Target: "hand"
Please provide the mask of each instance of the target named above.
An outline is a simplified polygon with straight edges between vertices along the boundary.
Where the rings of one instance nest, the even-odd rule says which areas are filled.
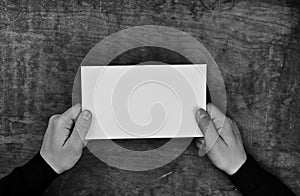
[[[233,121],[212,104],[207,104],[207,112],[200,108],[196,113],[196,118],[198,125],[204,136],[204,141],[199,139],[196,142],[196,144],[202,154],[206,153],[213,164],[218,168],[230,175],[234,174],[245,162],[247,158],[246,153],[244,149],[242,139],[236,123]]]
[[[81,109],[80,103],[66,110],[62,115],[55,115],[50,118],[49,122],[48,127],[45,133],[40,153],[44,160],[59,174],[73,167],[77,162],[80,158],[82,154],[82,150],[84,146],[84,139],[90,127],[91,123],[92,115],[90,111],[84,111],[80,113]]]

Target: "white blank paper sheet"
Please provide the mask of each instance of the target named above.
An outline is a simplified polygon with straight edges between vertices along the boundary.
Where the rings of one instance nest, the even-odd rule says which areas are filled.
[[[206,64],[198,64],[196,65],[155,65],[113,66],[81,66],[81,73],[82,101],[82,110],[89,109],[93,114],[92,125],[85,139],[89,140],[96,139],[116,139],[159,138],[201,137],[203,136],[197,125],[195,118],[195,112],[200,107],[206,109]]]

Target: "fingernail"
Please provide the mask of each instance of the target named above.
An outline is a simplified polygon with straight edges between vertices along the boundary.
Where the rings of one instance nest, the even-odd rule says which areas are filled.
[[[83,111],[81,114],[81,118],[85,120],[90,120],[91,116],[91,112],[87,110]]]
[[[207,116],[207,112],[203,109],[201,107],[200,111],[200,115],[199,118],[202,119],[202,118]]]
[[[203,137],[199,137],[201,138],[198,138],[196,142],[198,143],[199,147],[200,148],[204,148],[206,144],[205,142],[205,138]]]
[[[196,117],[197,115],[197,120],[199,123],[200,119],[201,119],[206,116],[206,111],[204,109],[200,108],[197,112]]]

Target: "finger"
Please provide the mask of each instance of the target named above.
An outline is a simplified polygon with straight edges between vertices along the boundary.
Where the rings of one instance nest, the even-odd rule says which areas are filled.
[[[219,134],[227,145],[229,145],[229,146],[236,140],[237,136],[234,132],[234,130],[233,121],[228,117],[226,117],[223,124],[221,128],[218,129]]]
[[[226,117],[226,116],[223,112],[219,110],[216,106],[210,103],[208,104],[207,105],[207,111],[214,123],[218,131],[223,125]]]
[[[72,145],[83,147],[84,141],[84,139],[91,125],[92,119],[92,114],[90,111],[86,110],[82,112],[81,113],[76,122],[74,130],[71,135],[68,142]]]
[[[79,104],[77,104],[73,106],[67,110],[62,114],[61,113],[60,119],[61,117],[62,121],[64,121],[65,128],[70,129],[71,129],[75,120],[78,116],[81,110],[81,105]]]
[[[227,116],[215,106],[212,104],[208,104],[207,106],[207,110],[213,121],[219,134],[224,141],[227,145],[231,143],[235,138],[236,137],[233,130],[233,122],[229,117],[225,117]]]
[[[60,117],[60,115],[58,114],[54,114],[56,115],[52,115],[49,120],[49,125],[53,124],[56,119]]]
[[[235,134],[239,139],[239,140],[243,141],[242,140],[241,134],[237,125],[236,122],[233,121],[233,129]]]
[[[205,138],[203,137],[199,137],[195,139],[196,147],[197,145],[198,149],[201,149],[205,147]]]
[[[224,142],[222,140],[218,139],[219,137],[219,135],[208,113],[202,109],[201,109],[196,112],[196,120],[200,129],[202,132],[204,136],[205,140],[205,145],[201,144],[201,146],[206,146],[202,148],[199,148],[199,153],[198,151],[199,156],[203,156],[204,155],[211,150],[216,150],[224,145],[225,146]]]

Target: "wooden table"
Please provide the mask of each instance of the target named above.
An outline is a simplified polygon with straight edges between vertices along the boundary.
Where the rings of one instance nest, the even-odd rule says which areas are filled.
[[[300,14],[299,3],[292,1],[249,1],[211,1],[161,0],[149,1],[145,0],[135,1],[88,0],[84,1],[28,1],[18,2],[6,0],[0,2],[0,48],[1,53],[0,76],[0,177],[4,176],[17,166],[24,164],[38,152],[50,116],[65,111],[72,103],[72,88],[75,75],[84,56],[93,46],[107,36],[124,28],[139,25],[162,25],[176,28],[192,35],[209,50],[220,68],[226,86],[228,114],[240,125],[245,147],[260,164],[283,180],[295,193],[300,194],[300,131],[299,121],[300,117],[299,68],[300,46]],[[198,157],[195,145],[191,144],[187,150],[174,161],[158,169],[141,172],[126,171],[111,167],[99,160],[86,149],[82,158],[74,168],[60,176],[49,188],[44,195],[240,195],[224,174],[214,168],[206,157]],[[128,141],[124,140],[117,143],[128,148],[138,148],[143,150],[161,145],[165,140],[146,140]],[[117,61],[122,64],[127,59],[121,58]],[[164,53],[161,58],[167,58]]]

